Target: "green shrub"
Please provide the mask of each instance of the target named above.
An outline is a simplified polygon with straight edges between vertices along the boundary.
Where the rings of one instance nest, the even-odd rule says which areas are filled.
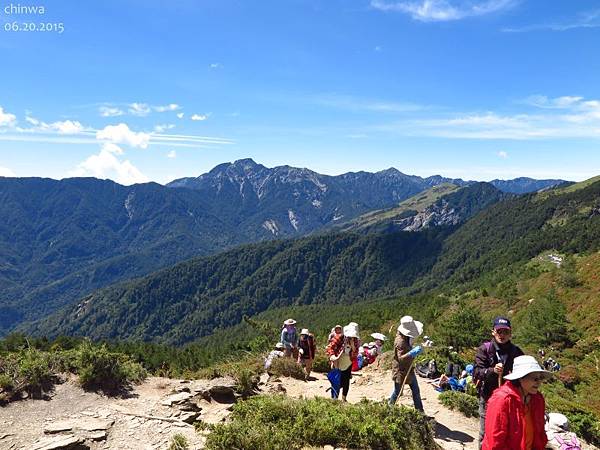
[[[301,365],[296,362],[293,358],[275,358],[272,363],[268,371],[271,375],[290,377],[301,380],[304,380],[305,376],[304,371]]]
[[[5,391],[12,391],[14,388],[14,380],[8,375],[4,373],[0,374],[0,390]]]
[[[318,351],[313,361],[313,365],[312,369],[314,372],[325,373],[329,372],[330,368],[330,363],[327,354],[323,351]]]
[[[373,449],[391,449],[422,450],[437,449],[432,433],[431,427],[425,416],[411,408],[399,407],[390,407],[385,403],[376,403],[365,401],[354,405],[323,398],[303,399],[299,400],[281,396],[258,396],[234,405],[230,423],[215,425],[207,439],[206,448],[210,450],[240,448],[247,450],[278,450],[282,448],[293,450],[309,446],[318,446],[331,445],[338,447]]]
[[[188,450],[189,448],[188,442],[185,436],[181,434],[176,434],[172,437],[170,445],[167,450]]]
[[[135,383],[140,382],[147,376],[146,372],[140,364],[133,362],[125,355],[117,353],[112,353],[108,351],[105,345],[99,347],[95,347],[88,341],[84,341],[77,351],[76,364],[80,382],[85,389],[99,389],[111,393],[115,393],[123,389],[128,387],[130,383]]]
[[[43,393],[51,388],[55,375],[50,366],[50,360],[47,354],[34,349],[24,350],[19,356],[18,361],[19,366],[18,371],[18,379],[28,393],[34,397],[41,397]]]
[[[464,414],[467,417],[478,417],[478,410],[479,406],[477,397],[456,391],[443,391],[438,398],[442,404],[452,410],[457,410]]]

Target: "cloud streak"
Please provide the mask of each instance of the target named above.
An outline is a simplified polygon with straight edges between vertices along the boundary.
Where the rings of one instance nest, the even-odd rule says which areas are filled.
[[[596,28],[600,27],[600,9],[581,14],[580,16],[568,22],[556,23],[544,23],[534,24],[518,27],[503,28],[502,31],[509,33],[515,33],[541,31],[563,32],[583,28]]]
[[[472,17],[481,16],[508,9],[513,7],[518,2],[515,0],[489,0],[476,2],[472,0],[435,0],[403,1],[371,0],[371,7],[378,10],[386,12],[396,12],[410,15],[413,20],[424,22],[435,22],[454,21]]]

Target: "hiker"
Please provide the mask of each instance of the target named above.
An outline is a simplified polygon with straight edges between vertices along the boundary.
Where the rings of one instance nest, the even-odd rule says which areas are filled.
[[[360,367],[358,359],[359,355],[359,351],[362,346],[362,343],[359,334],[359,325],[355,322],[350,322],[347,326],[348,328],[353,330],[355,335],[355,342],[357,349],[357,351],[352,358],[352,364],[351,371],[359,371],[361,367]]]
[[[281,333],[280,342],[285,346],[284,352],[285,357],[292,357],[296,359],[298,355],[298,338],[296,326],[296,321],[290,318],[284,321]]]
[[[327,352],[332,368],[338,368],[341,372],[341,381],[342,401],[347,401],[347,397],[349,389],[352,365],[352,360],[355,359],[358,353],[358,337],[356,328],[349,326],[345,326],[341,334],[336,334],[327,348]],[[333,398],[337,398],[338,392]]]
[[[372,333],[371,336],[375,339],[374,343],[375,345],[371,350],[372,355],[375,360],[377,356],[378,356],[382,354],[382,348],[387,338],[384,334],[380,333]]]
[[[545,404],[544,397],[539,391],[542,382],[551,377],[551,373],[543,369],[533,356],[523,355],[515,358],[512,373],[505,375],[504,379],[508,381],[494,391],[488,402],[484,436],[481,450],[544,450],[548,441],[545,430]]]
[[[343,329],[341,325],[334,325],[336,326],[332,328],[330,333],[328,337],[328,345],[329,345],[334,337],[339,334],[342,334]]]
[[[281,342],[277,342],[279,343],[276,343],[274,348],[269,354],[265,360],[264,368],[268,371],[274,359],[282,357],[284,357],[284,346]]]
[[[473,377],[477,388],[479,399],[479,414],[480,420],[479,443],[479,449],[481,449],[485,431],[486,409],[488,400],[492,394],[502,383],[502,377],[507,375],[513,370],[513,362],[516,357],[523,355],[522,350],[511,342],[512,330],[510,321],[505,317],[496,317],[493,322],[492,335],[493,339],[483,344],[478,348],[475,359],[474,375]]]
[[[548,441],[545,448],[555,450],[581,450],[581,443],[576,434],[570,431],[568,418],[562,414],[558,413],[550,413],[546,415],[546,423],[545,428]]]
[[[417,410],[424,412],[418,384],[413,365],[414,359],[423,349],[419,346],[413,348],[413,340],[422,334],[423,328],[423,323],[416,321],[410,316],[405,316],[401,318],[400,324],[397,329],[397,334],[394,344],[394,355],[392,363],[392,376],[394,383],[394,388],[389,400],[389,405],[394,405],[405,383],[409,385],[411,390],[414,405]]]
[[[300,334],[300,338],[298,344],[299,351],[298,362],[304,368],[305,376],[305,380],[309,380],[308,379],[312,370],[312,366],[316,351],[315,339],[313,334],[310,334],[308,329],[302,329]]]

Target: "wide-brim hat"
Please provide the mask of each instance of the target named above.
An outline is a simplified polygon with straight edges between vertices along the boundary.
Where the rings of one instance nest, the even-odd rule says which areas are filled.
[[[309,330],[307,329],[302,329],[300,333],[300,335],[309,335]]]
[[[569,430],[569,422],[568,418],[564,415],[559,413],[549,413],[547,416],[546,430],[551,432],[556,433],[564,432]]]
[[[513,372],[503,377],[507,380],[515,380],[520,379],[532,373],[539,373],[548,378],[552,377],[552,373],[548,371],[541,368],[536,359],[532,356],[527,355],[523,355],[515,358],[513,364]]]
[[[380,333],[371,333],[373,334],[369,335],[375,339],[384,341],[388,339],[387,338],[384,334]]]
[[[288,319],[284,321],[284,325],[295,325],[297,322],[293,319],[289,318],[291,319]]]
[[[279,342],[275,344],[275,348],[280,349],[284,348],[285,347],[283,343]]]
[[[351,326],[345,326],[343,329],[343,333],[345,337],[356,338],[358,338],[358,334],[356,328]]]
[[[403,316],[400,321],[400,325],[399,325],[397,330],[402,334],[411,338],[415,338],[421,335],[423,331],[423,323],[415,320],[410,316]]]

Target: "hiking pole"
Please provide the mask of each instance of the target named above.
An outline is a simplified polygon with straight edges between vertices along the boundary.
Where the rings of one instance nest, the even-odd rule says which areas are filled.
[[[407,379],[410,374],[411,371],[415,362],[415,358],[413,358],[413,360],[404,378],[400,389],[399,396],[400,398],[403,394],[403,389],[405,385]]]
[[[502,376],[504,368],[503,366],[503,370],[498,375],[498,387],[501,387],[502,385]],[[502,361],[502,360],[497,350],[496,351],[496,355],[499,363],[500,362]],[[503,365],[505,364],[503,363],[502,363]]]

